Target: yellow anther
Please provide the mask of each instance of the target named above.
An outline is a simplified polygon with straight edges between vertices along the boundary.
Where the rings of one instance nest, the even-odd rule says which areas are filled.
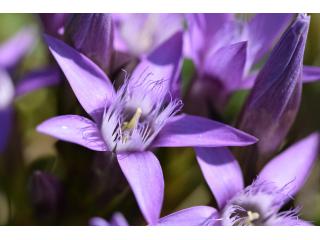
[[[257,212],[248,211],[247,213],[248,215],[248,221],[251,223],[254,221],[259,219],[260,218],[260,214]]]
[[[123,125],[123,130],[130,130],[134,129],[139,121],[140,118],[142,114],[142,109],[139,107],[138,107],[132,118],[131,118],[129,122],[124,122]]]

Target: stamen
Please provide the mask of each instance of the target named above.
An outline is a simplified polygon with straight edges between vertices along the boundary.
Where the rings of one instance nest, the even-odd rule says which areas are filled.
[[[249,225],[253,225],[253,221],[258,220],[260,218],[260,214],[257,212],[253,212],[249,210],[250,211],[247,211],[248,218],[247,219]]]
[[[131,130],[135,128],[139,122],[139,120],[142,114],[142,109],[139,107],[138,107],[135,113],[129,122],[124,122],[123,125],[123,130]]]

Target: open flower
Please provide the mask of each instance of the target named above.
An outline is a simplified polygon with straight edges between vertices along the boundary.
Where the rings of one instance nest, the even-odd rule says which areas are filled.
[[[93,120],[76,115],[66,115],[51,118],[39,125],[36,129],[40,132],[51,135],[59,139],[75,143],[96,151],[108,151],[114,153],[125,176],[129,183],[144,216],[149,224],[155,224],[160,214],[163,199],[164,189],[163,175],[159,161],[150,150],[156,147],[177,147],[192,146],[207,147],[232,146],[243,146],[255,143],[257,139],[250,135],[220,123],[202,118],[188,115],[175,116],[182,106],[176,96],[179,89],[178,76],[180,70],[182,49],[182,33],[178,32],[144,58],[135,69],[131,77],[125,80],[120,89],[115,89],[111,82],[101,69],[86,57],[61,41],[46,35],[46,40],[53,55],[63,71],[80,103]]]
[[[319,153],[319,144],[320,142],[319,133],[314,133],[293,145],[270,161],[262,170],[251,185],[244,187],[243,176],[239,165],[229,150],[225,148],[208,148],[196,149],[197,154],[197,158],[206,181],[215,197],[219,210],[206,206],[198,206],[182,210],[167,216],[159,220],[159,225],[266,225],[270,226],[287,225],[309,225],[311,224],[298,218],[298,209],[284,211],[280,211],[281,207],[291,199],[299,190],[305,182]]]

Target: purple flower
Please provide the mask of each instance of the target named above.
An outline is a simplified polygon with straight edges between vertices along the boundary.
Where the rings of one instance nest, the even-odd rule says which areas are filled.
[[[127,226],[129,225],[126,219],[121,212],[117,212],[113,214],[110,220],[111,221],[106,221],[106,220],[100,217],[95,217],[90,219],[89,224],[89,225],[94,226]]]
[[[221,111],[226,104],[232,92],[242,89],[248,89],[253,86],[257,75],[258,70],[253,70],[253,66],[263,59],[267,52],[268,53],[275,42],[288,25],[292,19],[293,14],[257,14],[246,21],[241,20],[233,14],[187,14],[188,30],[185,35],[185,55],[193,60],[196,67],[197,72],[194,78],[194,85],[191,91],[191,98],[197,97],[199,102],[206,105],[209,100],[213,104],[217,110]],[[308,82],[320,79],[320,68],[316,67],[306,67],[303,73],[303,78]],[[197,112],[200,114],[207,114],[204,112]],[[202,92],[201,98],[197,95]]]
[[[299,190],[305,182],[319,153],[320,139],[319,133],[314,133],[296,143],[274,158],[265,166],[251,185],[244,187],[243,176],[239,165],[229,150],[225,148],[206,148],[196,149],[197,154],[197,158],[204,176],[217,202],[219,210],[206,206],[198,206],[182,210],[160,219],[158,225],[267,225],[271,226],[286,225],[309,225],[311,224],[298,218],[298,209],[284,211],[280,211],[281,207],[291,199]]]
[[[107,70],[110,68],[112,54],[113,52],[113,25],[111,17],[111,14],[88,14],[72,14],[66,26],[65,37],[70,41],[72,46],[79,51],[84,54],[100,66],[102,69]]]
[[[175,33],[179,31],[183,30],[183,14],[155,14],[151,13],[147,14],[142,14],[113,14],[115,25],[115,49],[125,52],[127,52],[134,56],[139,57],[143,56],[148,54],[161,44]]]
[[[198,146],[207,147],[230,146],[243,146],[255,143],[257,139],[253,137],[226,125],[198,117],[187,115],[174,116],[182,107],[181,101],[176,98],[179,85],[177,81],[180,70],[182,49],[182,32],[177,32],[142,60],[135,69],[131,77],[125,80],[121,87],[116,90],[109,79],[100,68],[83,55],[59,40],[46,36],[50,50],[64,73],[80,103],[93,120],[76,115],[65,115],[52,118],[39,125],[36,129],[40,132],[51,135],[59,139],[75,143],[96,151],[106,151],[113,152],[135,196],[142,213],[149,224],[155,224],[159,217],[163,199],[164,189],[163,175],[159,161],[150,150],[156,147],[171,147]]]
[[[310,17],[300,14],[284,34],[272,51],[269,58],[257,77],[255,84],[248,97],[237,125],[241,129],[250,133],[259,138],[259,143],[253,147],[248,148],[247,151],[240,151],[240,161],[246,161],[247,174],[254,178],[257,169],[261,169],[266,159],[270,157],[279,146],[287,134],[294,120],[300,105],[302,82],[301,78],[302,74],[303,60],[305,46],[309,25]]]
[[[35,31],[31,28],[25,28],[19,32],[0,46],[0,124],[3,130],[1,131],[0,138],[0,152],[2,152],[6,146],[8,137],[10,133],[13,111],[12,104],[15,98],[36,90],[43,87],[54,85],[60,80],[60,74],[58,69],[49,67],[49,68],[34,71],[24,77],[15,85],[10,75],[10,74],[18,63],[32,48],[35,43]]]

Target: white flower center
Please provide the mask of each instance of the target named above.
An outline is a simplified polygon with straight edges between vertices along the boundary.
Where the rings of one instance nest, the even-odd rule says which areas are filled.
[[[109,107],[105,110],[102,122],[101,129],[102,135],[110,150],[115,152],[134,151],[144,151],[149,146],[170,117],[180,110],[182,105],[181,101],[174,100],[167,103],[165,103],[161,96],[161,90],[157,91],[152,91],[147,88],[142,88],[128,87],[128,82],[126,82],[119,90],[114,100]],[[157,94],[158,92],[159,96],[153,96]]]

